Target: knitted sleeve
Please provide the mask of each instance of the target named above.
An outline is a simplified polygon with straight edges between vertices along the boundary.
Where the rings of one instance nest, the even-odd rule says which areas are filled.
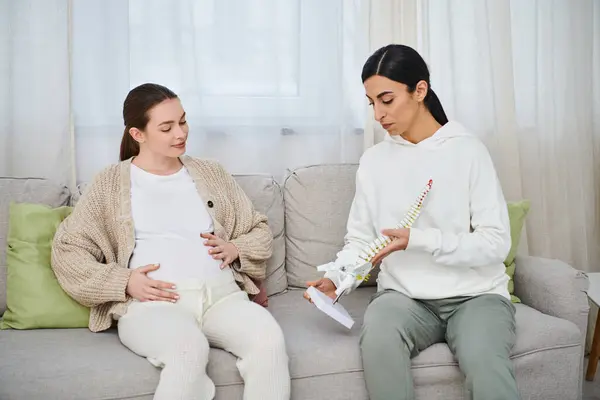
[[[231,238],[230,242],[234,244],[238,250],[239,256],[239,262],[234,263],[232,267],[239,272],[246,274],[252,279],[261,280],[266,278],[266,261],[272,256],[272,249],[273,235],[270,228],[267,223],[267,217],[256,211],[250,199],[229,173],[223,168],[218,165],[219,171],[220,179],[224,184],[226,194],[233,207],[234,216],[236,223],[236,228]]]
[[[114,262],[106,262],[107,255],[103,249],[110,249],[110,238],[117,233],[110,232],[110,221],[114,220],[115,216],[109,216],[109,208],[107,204],[118,201],[118,191],[111,182],[111,175],[116,175],[115,170],[107,170],[100,174],[81,198],[75,207],[71,215],[64,220],[57,230],[52,247],[52,267],[59,283],[65,292],[78,302],[87,307],[95,307],[105,303],[126,301],[126,288],[131,271]]]

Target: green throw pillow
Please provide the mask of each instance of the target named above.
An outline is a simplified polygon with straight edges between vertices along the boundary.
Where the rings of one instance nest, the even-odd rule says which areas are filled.
[[[7,242],[7,308],[0,325],[1,329],[80,328],[88,327],[89,309],[79,304],[63,291],[51,267],[51,246],[57,227],[72,211],[71,207],[51,208],[40,204],[11,203],[9,209],[9,222]]]
[[[513,279],[515,271],[515,260],[517,253],[525,220],[526,217],[530,209],[530,200],[523,200],[518,202],[508,202],[508,208],[512,242],[510,251],[504,263],[506,267],[506,274],[510,277],[509,286],[509,292],[511,295],[512,302],[516,303],[520,303],[520,299],[514,295],[514,281]]]

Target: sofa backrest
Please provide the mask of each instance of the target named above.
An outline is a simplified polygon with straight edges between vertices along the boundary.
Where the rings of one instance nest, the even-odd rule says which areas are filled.
[[[330,164],[305,167],[294,170],[287,178],[284,185],[285,220],[286,226],[286,268],[289,286],[304,288],[307,281],[315,280],[323,276],[323,272],[317,271],[316,266],[335,260],[336,254],[343,248],[348,216],[355,191],[355,177],[358,164]],[[363,283],[364,286],[376,285],[377,269],[368,281]]]
[[[21,202],[41,204],[47,205],[51,207],[57,207],[67,205],[69,201],[70,195],[68,188],[44,179],[38,179],[0,178],[0,315],[4,313],[6,306],[6,251],[8,227],[9,208],[10,202]]]

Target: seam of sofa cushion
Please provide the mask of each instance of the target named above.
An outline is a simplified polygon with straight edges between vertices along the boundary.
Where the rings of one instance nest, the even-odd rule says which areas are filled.
[[[534,354],[547,351],[557,350],[561,350],[567,348],[580,347],[582,343],[577,343],[573,344],[569,344],[556,346],[551,346],[537,349],[517,354],[511,355],[510,359],[513,360]],[[424,365],[412,366],[412,368],[419,369],[431,367],[452,366],[458,366],[457,361],[449,363],[426,364]]]
[[[353,370],[348,370],[337,372],[330,372],[319,374],[310,375],[294,377],[291,378],[292,382],[294,380],[308,379],[311,378],[329,376],[337,375],[341,375],[349,373],[363,372],[363,369],[351,369]],[[240,380],[239,382],[234,382],[214,385],[217,387],[225,387],[244,384]]]
[[[359,165],[359,163],[316,163],[298,167],[293,169],[288,169],[288,172],[291,174],[295,173],[299,171],[325,167],[344,167],[349,166],[353,167]]]
[[[320,374],[317,374],[302,376],[292,378],[292,380],[297,380],[313,378],[318,377],[328,376],[341,375],[349,373],[363,372],[363,371],[362,367],[361,369],[351,369],[343,371],[337,372],[332,372]]]
[[[583,345],[579,342],[575,343],[562,345],[552,346],[536,349],[518,354],[511,356],[511,359],[521,358],[522,357],[541,352],[545,351],[558,350],[575,347],[580,347]]]
[[[133,399],[140,398],[153,395],[155,393],[153,392],[147,392],[145,393],[137,394],[129,396],[123,397],[104,397],[97,400],[128,400]]]

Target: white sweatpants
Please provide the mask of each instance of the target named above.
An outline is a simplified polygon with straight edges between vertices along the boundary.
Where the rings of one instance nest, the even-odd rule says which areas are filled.
[[[265,308],[249,300],[247,294],[239,289],[233,278],[226,277],[215,282],[201,284],[193,281],[176,282],[179,299],[178,303],[158,302],[132,302],[126,314],[118,320],[118,330],[121,343],[137,354],[146,358],[157,367],[163,367],[154,400],[209,400],[215,397],[215,386],[206,373],[210,345],[223,349],[238,357],[237,367],[244,381],[244,400],[286,400],[290,398],[290,380],[287,354],[283,334],[277,322]]]

